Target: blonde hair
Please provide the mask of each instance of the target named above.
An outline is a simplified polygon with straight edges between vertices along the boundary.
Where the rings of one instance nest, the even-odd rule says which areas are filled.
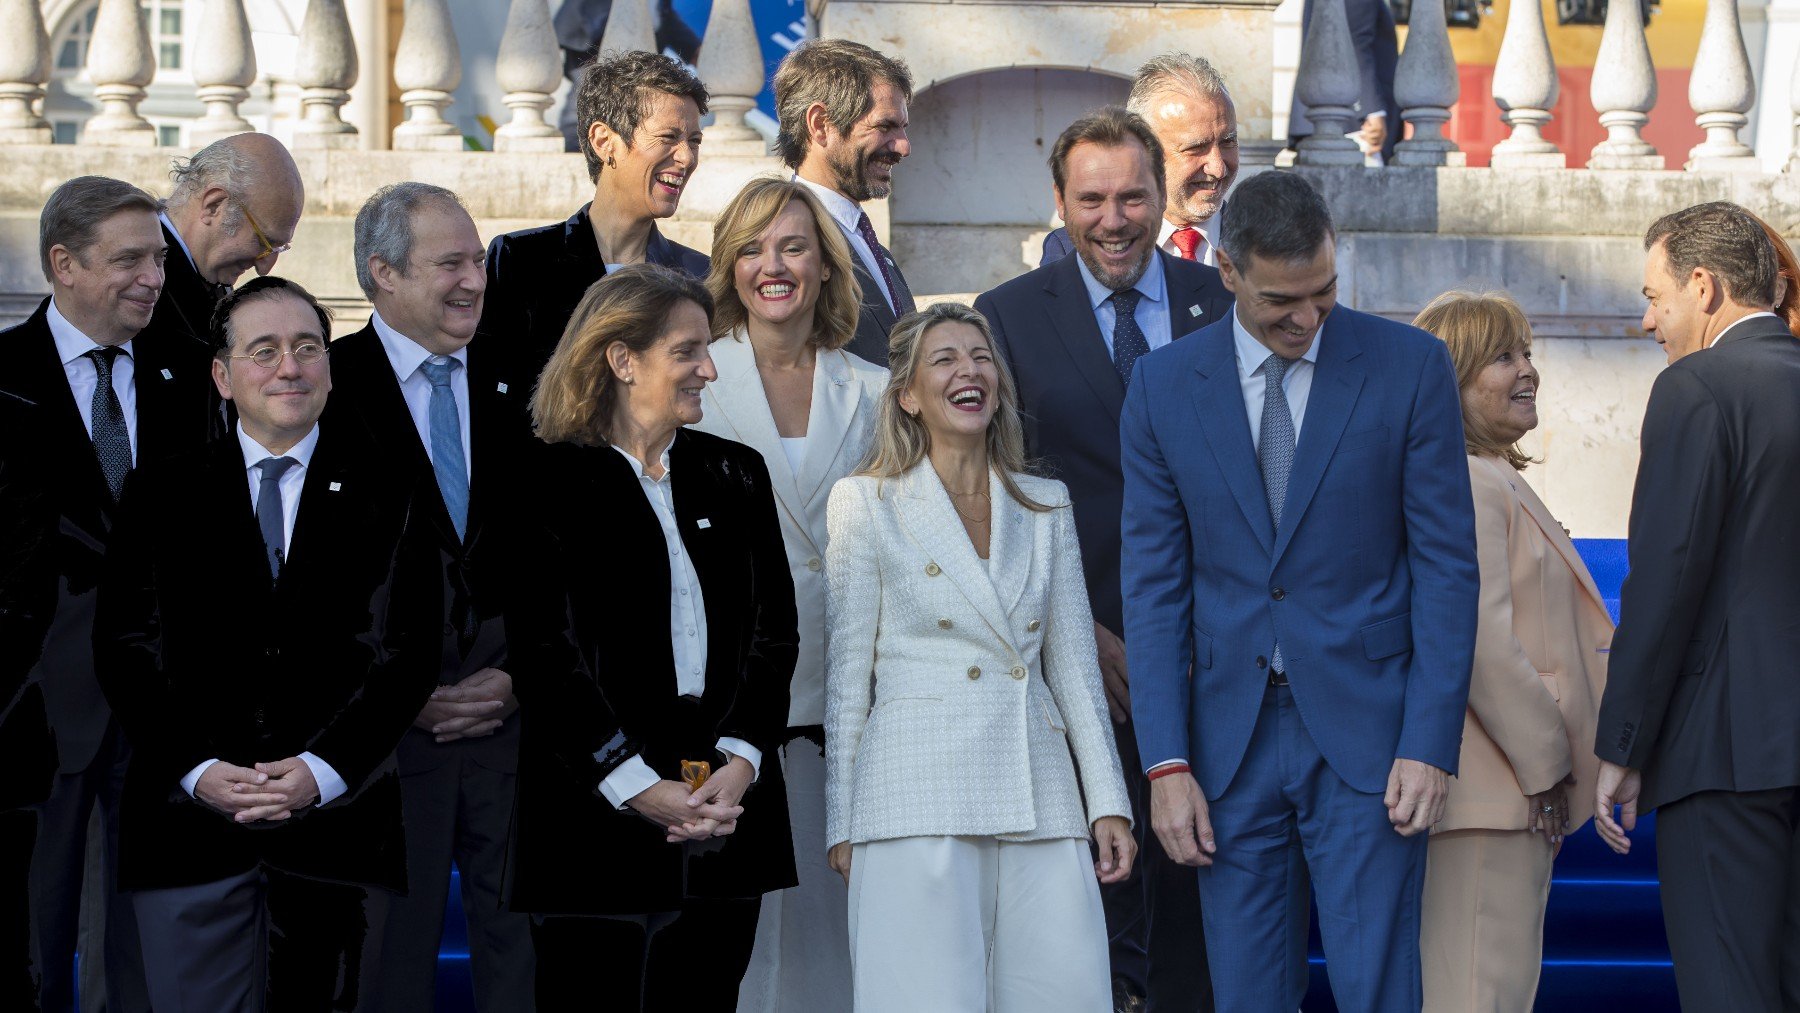
[[[803,184],[778,178],[766,177],[751,180],[729,203],[715,223],[710,270],[705,283],[714,301],[713,336],[721,339],[747,323],[748,312],[737,292],[735,274],[740,251],[753,244],[793,202],[801,202],[810,214],[820,248],[822,265],[830,270],[813,310],[812,345],[821,350],[843,348],[854,336],[860,309],[860,288],[854,276],[853,255],[846,239],[817,198]]]
[[[1435,297],[1413,320],[1413,326],[1430,332],[1445,342],[1455,370],[1459,392],[1466,391],[1479,373],[1503,353],[1519,347],[1530,348],[1533,334],[1526,313],[1508,293],[1497,291],[1478,293],[1452,290]],[[1501,440],[1482,419],[1470,412],[1464,401],[1463,416],[1466,449],[1470,454],[1499,457],[1519,471],[1534,461],[1514,444]]]
[[[668,317],[683,300],[698,305],[712,321],[712,298],[700,284],[688,276],[657,265],[642,263],[619,268],[590,286],[575,309],[554,352],[539,379],[530,404],[535,432],[545,442],[568,442],[586,446],[606,446],[611,442],[610,426],[618,398],[618,380],[607,358],[607,348],[619,342],[636,355],[647,351],[663,337]]]
[[[930,435],[924,423],[900,407],[900,395],[909,390],[917,373],[926,335],[935,327],[947,323],[961,323],[976,328],[992,348],[991,332],[983,315],[964,303],[941,302],[899,318],[889,335],[889,381],[880,402],[874,438],[858,474],[884,479],[898,478],[926,459],[930,448]],[[1029,498],[1018,485],[1016,475],[1031,473],[1024,452],[1023,431],[1019,416],[1015,383],[1004,357],[996,353],[992,356],[997,375],[996,406],[985,436],[990,467],[994,469],[1007,493],[1027,509],[1042,512],[1053,508]]]

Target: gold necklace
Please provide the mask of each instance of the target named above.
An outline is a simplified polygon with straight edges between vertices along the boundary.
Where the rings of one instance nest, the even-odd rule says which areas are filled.
[[[991,519],[991,500],[989,504],[989,508],[983,516],[972,516],[964,512],[953,497],[952,504],[953,508],[963,519],[975,524],[982,524]],[[981,494],[984,500],[988,498],[986,492]],[[975,495],[973,494],[957,494],[961,495]]]

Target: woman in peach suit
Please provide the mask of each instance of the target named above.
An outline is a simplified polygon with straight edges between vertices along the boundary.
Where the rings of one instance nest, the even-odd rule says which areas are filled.
[[[1430,838],[1421,930],[1424,1009],[1433,1013],[1530,1011],[1535,998],[1542,958],[1542,930],[1554,859],[1565,836],[1580,827],[1586,807],[1569,805],[1592,794],[1597,764],[1591,748],[1613,624],[1590,575],[1567,535],[1520,474],[1530,460],[1515,444],[1537,424],[1538,374],[1531,361],[1531,329],[1521,308],[1507,295],[1449,292],[1433,301],[1413,323],[1446,341],[1458,374],[1477,527],[1482,600],[1458,777],[1451,783],[1446,812]]]

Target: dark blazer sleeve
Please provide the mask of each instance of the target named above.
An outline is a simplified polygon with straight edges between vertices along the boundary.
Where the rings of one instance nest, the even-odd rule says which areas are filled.
[[[489,244],[486,263],[487,286],[483,298],[483,308],[478,328],[480,332],[498,336],[500,340],[523,342],[529,332],[530,320],[525,308],[512,286],[518,283],[512,249],[506,234],[495,237]]]
[[[1066,227],[1059,227],[1045,235],[1039,267],[1046,266],[1064,258],[1072,251],[1072,245],[1069,240]]]
[[[1694,633],[1694,622],[1712,576],[1730,492],[1730,435],[1720,406],[1702,379],[1678,365],[1665,370],[1653,385],[1642,429],[1641,460],[1633,496],[1628,535],[1629,572],[1621,591],[1621,620],[1610,652],[1607,684],[1601,704],[1595,750],[1600,759],[1633,768],[1642,767],[1653,750]]]
[[[760,456],[753,451],[738,456],[738,463],[749,476],[744,504],[751,554],[752,592],[748,603],[706,603],[709,611],[717,607],[750,608],[754,615],[749,647],[744,658],[741,686],[734,703],[721,722],[721,734],[742,739],[763,752],[767,763],[786,728],[791,681],[797,661],[799,636],[794,590],[768,471]]]

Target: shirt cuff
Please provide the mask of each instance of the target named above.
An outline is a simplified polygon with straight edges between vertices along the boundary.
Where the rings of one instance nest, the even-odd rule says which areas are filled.
[[[212,758],[197,765],[181,779],[180,784],[185,793],[191,798],[196,797],[197,783],[207,769],[214,764],[221,761],[217,758]]]
[[[629,806],[627,801],[663,780],[637,754],[616,765],[615,769],[599,784],[599,790],[603,797],[617,809],[624,810]]]
[[[299,754],[299,758],[309,767],[320,795],[316,805],[322,806],[330,803],[347,792],[347,784],[331,765],[314,753],[307,751]]]
[[[731,737],[722,737],[717,741],[716,748],[729,756],[743,757],[753,768],[753,783],[759,778],[762,752],[743,740]]]
[[[1178,764],[1187,765],[1189,761],[1181,758],[1174,758],[1161,761],[1146,768],[1146,774],[1167,766]]]

